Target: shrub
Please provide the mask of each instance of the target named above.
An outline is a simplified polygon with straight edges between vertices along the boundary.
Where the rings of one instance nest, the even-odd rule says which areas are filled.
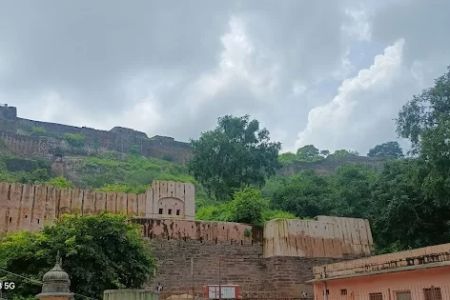
[[[81,134],[77,133],[67,133],[63,136],[64,139],[70,146],[75,147],[83,147],[85,143],[85,136]]]

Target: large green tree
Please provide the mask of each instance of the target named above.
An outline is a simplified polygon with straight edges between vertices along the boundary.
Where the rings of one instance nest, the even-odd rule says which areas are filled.
[[[407,160],[394,161],[387,163],[381,175],[377,180],[373,188],[372,204],[368,208],[376,242],[377,248],[382,251],[398,250],[448,242],[450,235],[448,220],[448,205],[437,203],[435,198],[428,196],[424,183],[429,171],[423,160],[411,159]]]
[[[243,187],[251,185],[262,186],[268,177],[274,174],[279,165],[278,159],[278,153],[281,147],[280,143],[270,142],[269,131],[265,129],[260,129],[258,120],[250,120],[249,116],[237,117],[227,115],[219,119],[216,129],[202,133],[201,138],[192,141],[193,151],[193,157],[189,163],[189,168],[194,176],[207,190],[210,194],[221,200],[230,199],[233,193]]]
[[[127,288],[140,288],[150,276],[154,268],[154,262],[149,250],[142,239],[137,225],[130,224],[123,216],[105,214],[93,216],[65,216],[52,226],[45,227],[43,231],[35,233],[23,232],[12,234],[2,238],[0,242],[0,268],[36,280],[41,280],[44,273],[54,266],[57,250],[61,253],[63,260],[63,267],[70,276],[72,290],[77,293],[101,300],[102,294],[105,289]],[[16,289],[6,295],[8,299],[19,296],[27,297],[37,295],[40,291],[41,287],[8,273],[3,273],[0,269],[0,279],[17,282]]]
[[[388,142],[378,145],[377,144],[374,148],[370,149],[367,155],[369,157],[391,158],[397,159],[403,157],[403,152],[399,144],[395,141],[390,141],[392,142]]]
[[[318,149],[313,145],[306,145],[298,149],[296,154],[298,159],[302,161],[314,161],[322,159],[322,156],[319,155],[319,149]]]
[[[408,178],[407,182],[413,183],[410,187],[403,189],[404,194],[408,195],[408,188],[417,193],[417,200],[409,195],[403,203],[405,208],[412,209],[418,205],[416,210],[421,213],[409,213],[409,224],[415,224],[409,227],[407,232],[414,236],[414,241],[408,241],[414,245],[426,245],[450,240],[450,67],[446,73],[436,80],[434,86],[413,97],[402,109],[397,120],[397,131],[403,137],[411,140],[413,147],[413,152],[417,155],[416,164],[416,170],[408,169],[399,175]],[[391,219],[384,222],[393,221],[398,217],[394,214],[389,214]],[[413,172],[421,174],[411,178]],[[390,201],[398,200],[391,196]],[[414,226],[420,224],[419,229]],[[420,231],[423,227],[426,231]]]
[[[450,66],[447,73],[435,80],[435,85],[429,89],[425,89],[421,94],[413,96],[413,99],[408,102],[401,110],[397,122],[397,131],[402,137],[410,139],[414,147],[415,153],[420,152],[421,144],[424,138],[432,132],[436,130],[438,131],[449,122],[450,116]],[[449,137],[445,135],[445,131],[440,133],[444,134],[439,137],[439,141],[444,141]]]
[[[336,173],[329,177],[330,184],[332,207],[330,213],[337,216],[367,218],[371,201],[371,192],[373,183],[377,177],[377,173],[372,169],[362,165],[349,164],[339,167],[336,171]]]
[[[330,184],[327,177],[320,176],[311,171],[304,171],[296,175],[282,180],[282,184],[275,186],[271,196],[272,208],[279,209],[293,213],[299,217],[314,217],[320,214],[325,214],[329,212],[331,195]]]

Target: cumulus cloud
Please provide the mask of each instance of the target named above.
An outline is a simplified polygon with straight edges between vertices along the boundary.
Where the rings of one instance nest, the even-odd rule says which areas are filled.
[[[397,80],[401,80],[402,55],[404,40],[399,40],[393,45],[386,48],[383,54],[375,57],[373,65],[366,69],[360,71],[355,77],[344,80],[338,91],[337,95],[327,104],[312,109],[309,113],[307,126],[299,135],[297,147],[307,144],[314,144],[319,147],[334,150],[342,148],[361,149],[367,150],[367,147],[373,145],[374,141],[379,140],[379,133],[385,124],[392,121],[398,109],[398,103],[391,91]]]

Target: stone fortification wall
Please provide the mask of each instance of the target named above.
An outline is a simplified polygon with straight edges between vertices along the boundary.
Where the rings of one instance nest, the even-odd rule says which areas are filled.
[[[153,290],[159,282],[163,287],[162,299],[175,294],[195,294],[200,297],[204,286],[222,284],[237,285],[241,287],[243,299],[299,299],[303,291],[312,297],[312,287],[304,282],[313,279],[312,267],[338,260],[330,258],[275,257],[265,258],[263,254],[263,244],[257,241],[244,243],[228,240],[215,241],[215,237],[207,241],[167,239],[155,238],[148,240],[158,264],[155,276],[146,286]]]
[[[300,298],[303,292],[312,297],[312,287],[305,282],[313,278],[313,267],[324,264],[357,257],[356,254],[350,257],[323,257],[323,253],[316,253],[312,257],[296,256],[270,256],[265,253],[266,249],[263,243],[263,232],[261,228],[244,224],[225,222],[213,222],[182,220],[135,218],[134,221],[142,226],[143,236],[147,238],[158,263],[158,267],[155,278],[148,283],[148,288],[154,289],[159,282],[164,288],[162,299],[177,294],[195,294],[200,297],[204,286],[221,284],[228,285],[239,285],[244,299],[288,299]]]
[[[106,151],[116,151],[124,153],[139,153],[145,156],[170,160],[181,163],[186,163],[190,158],[193,153],[189,144],[177,141],[169,137],[155,136],[149,139],[145,133],[130,129],[121,127],[115,127],[109,131],[101,130],[85,127],[78,127],[46,122],[35,121],[16,117],[16,108],[0,106],[0,139],[6,144],[8,149],[14,154],[19,155],[36,155],[46,157],[63,152],[72,155],[85,155],[105,152]],[[75,147],[68,144],[64,137],[67,134],[81,134],[84,138],[83,146],[79,146]],[[39,128],[38,132],[34,131]]]
[[[148,208],[146,213],[146,217],[159,218],[167,218],[195,220],[195,189],[194,185],[190,183],[186,183],[170,181],[153,181],[151,190],[147,191],[147,204]]]
[[[13,120],[17,118],[17,111],[16,107],[12,107],[7,105],[8,104],[0,104],[0,119],[11,120]]]
[[[267,222],[264,227],[264,253],[265,257],[280,256],[319,257],[332,257],[337,258],[357,256],[366,256],[370,255],[373,243],[369,222],[364,219],[319,216],[316,220],[292,220],[278,219]]]
[[[142,230],[143,236],[152,239],[175,240],[194,240],[207,242],[208,241],[217,243],[226,241],[230,243],[234,243],[243,245],[256,243],[261,244],[263,239],[262,235],[263,233],[261,228],[251,226],[246,224],[227,222],[205,221],[181,220],[161,219],[135,218],[134,221],[142,226]]]
[[[150,291],[145,290],[131,289],[119,289],[115,290],[108,290],[104,291],[103,298],[103,300],[159,300],[159,295]]]
[[[142,217],[165,218],[171,217],[193,219],[195,214],[194,199],[195,192],[193,184],[175,182],[155,181],[150,189],[143,194],[112,193],[96,192],[91,190],[73,189],[61,189],[49,186],[8,183],[0,183],[0,233],[14,232],[20,230],[36,231],[42,229],[44,225],[52,222],[61,215],[65,213],[71,213],[84,215],[95,214],[106,212],[124,214],[130,216]],[[178,208],[181,214],[175,215],[159,214],[159,209],[167,206],[172,207],[174,214]]]

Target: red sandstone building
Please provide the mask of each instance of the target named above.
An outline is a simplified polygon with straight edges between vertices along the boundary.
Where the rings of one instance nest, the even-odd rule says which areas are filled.
[[[434,246],[388,254],[330,264],[313,268],[314,276],[314,300],[450,300],[450,243],[442,245]]]

